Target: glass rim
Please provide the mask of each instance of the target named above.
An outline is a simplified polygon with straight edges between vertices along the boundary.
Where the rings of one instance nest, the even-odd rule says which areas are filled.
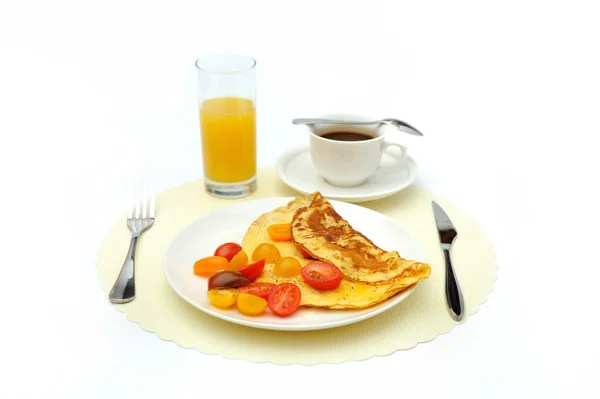
[[[245,73],[254,69],[256,65],[256,61],[253,57],[249,56],[234,54],[213,54],[200,57],[195,62],[196,68],[200,71],[207,72],[215,74],[221,74],[225,75]],[[249,66],[241,68],[231,68],[223,69],[209,68],[205,66],[200,65],[202,61],[208,60],[212,58],[226,58],[228,57],[241,59],[245,59],[249,61]]]

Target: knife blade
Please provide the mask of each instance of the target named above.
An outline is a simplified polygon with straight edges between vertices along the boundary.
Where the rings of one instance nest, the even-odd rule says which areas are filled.
[[[444,210],[433,200],[432,205],[434,217],[439,236],[441,247],[444,254],[446,275],[445,282],[445,287],[448,309],[451,317],[456,321],[460,321],[464,316],[464,303],[461,289],[456,276],[452,263],[450,253],[453,243],[458,234],[452,222]]]

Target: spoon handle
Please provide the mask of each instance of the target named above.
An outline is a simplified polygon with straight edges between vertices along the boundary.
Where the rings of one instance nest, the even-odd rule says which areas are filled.
[[[309,118],[298,118],[292,120],[292,123],[298,125],[321,124],[346,124],[361,125],[380,124],[383,122],[379,121],[359,121],[339,120],[331,119]]]

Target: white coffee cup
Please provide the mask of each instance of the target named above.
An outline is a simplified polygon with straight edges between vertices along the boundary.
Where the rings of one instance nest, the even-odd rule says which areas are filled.
[[[391,133],[386,135],[386,126],[381,124],[365,125],[341,124],[318,124],[309,126],[309,149],[313,164],[318,173],[330,184],[341,187],[352,187],[361,185],[376,172],[379,167],[382,157],[387,148],[394,146],[401,150],[401,155],[395,155],[388,151],[396,160],[398,169],[407,157],[407,146]],[[322,136],[333,132],[347,132],[363,134],[372,138],[360,141],[343,141],[324,138]],[[352,114],[331,114],[322,116],[320,118],[361,121],[371,121],[376,119]]]

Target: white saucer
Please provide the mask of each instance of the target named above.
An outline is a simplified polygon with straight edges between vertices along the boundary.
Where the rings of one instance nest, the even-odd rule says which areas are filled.
[[[375,174],[368,179],[364,184],[354,187],[338,187],[330,184],[323,179],[314,168],[307,145],[286,150],[276,161],[276,171],[280,179],[291,188],[305,194],[319,191],[325,198],[356,203],[384,198],[398,192],[412,184],[418,175],[418,165],[409,155],[402,165],[398,165],[394,157],[385,152],[380,167]]]

